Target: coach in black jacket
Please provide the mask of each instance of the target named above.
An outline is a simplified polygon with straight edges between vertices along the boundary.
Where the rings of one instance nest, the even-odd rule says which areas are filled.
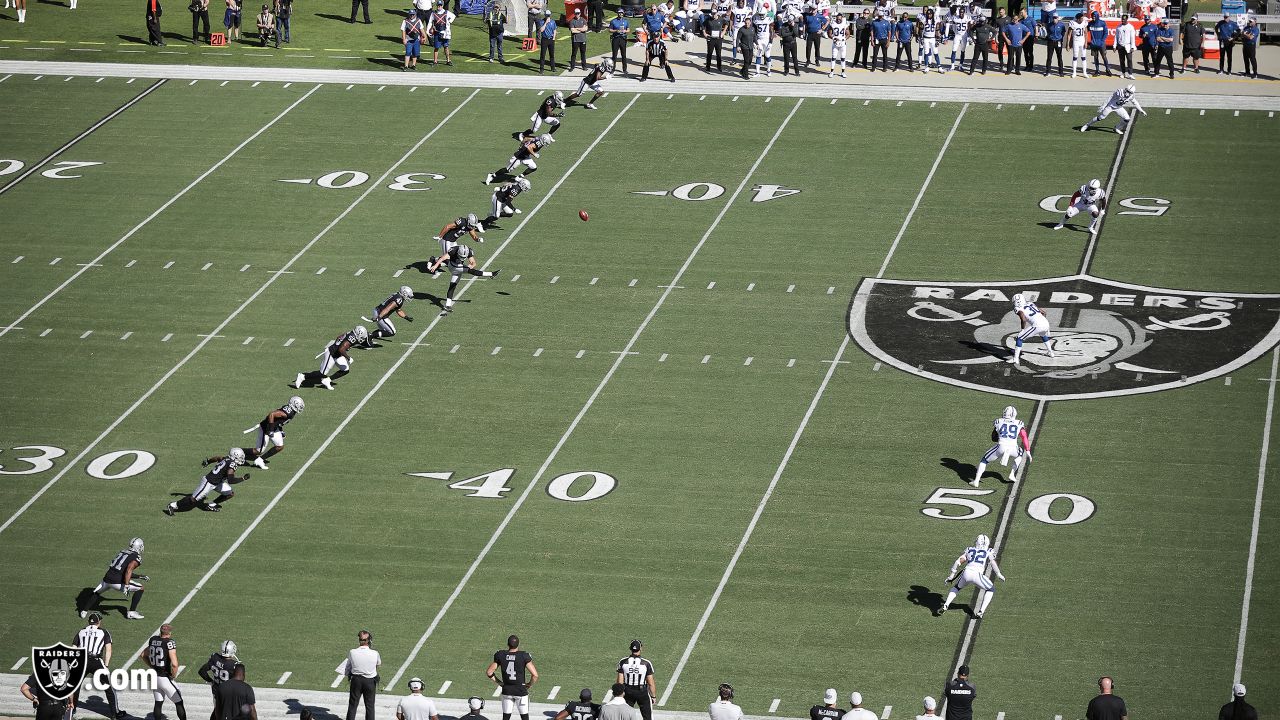
[[[799,70],[797,46],[797,42],[800,32],[795,15],[788,13],[781,13],[775,23],[775,28],[781,43],[783,58],[783,75],[787,75],[789,66],[794,68],[795,75],[799,76]]]
[[[741,76],[744,79],[748,79],[748,68],[751,63],[754,50],[755,38],[755,34],[751,23],[748,22],[743,24],[738,30],[735,38],[735,42],[742,57]]]

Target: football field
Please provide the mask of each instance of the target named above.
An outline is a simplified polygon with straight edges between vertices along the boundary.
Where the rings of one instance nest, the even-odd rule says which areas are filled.
[[[234,638],[255,685],[327,690],[359,627],[374,632],[389,693],[415,674],[446,698],[493,692],[482,671],[510,632],[520,635],[543,676],[532,698],[566,700],[586,685],[602,696],[631,638],[643,638],[664,708],[700,711],[726,681],[748,714],[801,717],[827,687],[860,691],[875,712],[910,718],[963,661],[972,666],[981,718],[1081,717],[1098,675],[1113,674],[1133,717],[1211,717],[1238,679],[1259,699],[1280,694],[1280,503],[1263,489],[1278,468],[1273,422],[1280,335],[1280,207],[1274,201],[1280,122],[1270,111],[1152,107],[1122,136],[1111,118],[1080,134],[1098,103],[1042,105],[612,92],[592,112],[573,104],[516,207],[474,250],[496,279],[464,279],[454,313],[438,316],[448,278],[424,272],[441,227],[460,214],[488,215],[484,173],[505,163],[542,94],[538,90],[10,75],[0,85],[0,544],[10,576],[0,589],[0,664],[75,633],[77,599],[133,535],[146,539],[144,621],[126,622],[118,597],[104,602],[119,659],[134,654],[161,621],[173,622],[186,682],[221,639]],[[307,402],[267,471],[255,469],[220,513],[161,514],[165,503],[196,488],[204,458],[253,443],[247,429],[297,393]],[[416,291],[395,336],[360,350],[333,390],[291,387],[326,345],[404,283]],[[974,618],[971,589],[937,618],[952,561],[980,532],[991,536],[1005,575],[984,618]],[[1006,404],[1027,422],[1035,460],[1016,484],[994,463],[976,490],[968,484]],[[1020,367],[1004,361],[1019,326],[1008,298],[1032,292],[1059,338],[1054,359],[1031,339]],[[1073,191],[1096,176],[1111,195],[1100,232],[1053,228]]]

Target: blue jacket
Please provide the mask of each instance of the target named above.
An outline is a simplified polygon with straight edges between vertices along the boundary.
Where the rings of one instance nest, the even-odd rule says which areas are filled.
[[[1036,23],[1029,15],[1020,22],[1027,29],[1028,35],[1028,42],[1034,41],[1035,37],[1035,31]]]
[[[1047,27],[1047,38],[1056,42],[1061,42],[1065,36],[1066,28],[1065,24],[1058,18],[1055,17],[1054,22]]]
[[[629,23],[625,18],[617,17],[609,22],[609,28],[612,34],[624,37],[626,36],[629,30]]]
[[[1224,23],[1221,22],[1215,26],[1215,31],[1220,42],[1224,42],[1231,39],[1234,34],[1240,31],[1238,24],[1231,20],[1228,20]]]
[[[1108,30],[1107,25],[1102,19],[1095,19],[1088,22],[1089,42],[1090,46],[1095,47],[1105,47]]]
[[[904,43],[912,41],[915,25],[911,20],[901,20],[896,25],[897,40]]]
[[[557,26],[553,18],[548,17],[541,21],[540,20],[539,31],[539,35],[543,38],[549,39],[554,39]]]
[[[1009,42],[1012,46],[1019,47],[1023,45],[1023,41],[1027,34],[1027,28],[1019,22],[1010,22],[1005,28],[1004,32],[1008,37]]]
[[[871,23],[872,31],[876,40],[885,40],[889,39],[894,24],[883,18],[878,18]]]
[[[1159,30],[1158,24],[1150,23],[1144,23],[1139,29],[1137,33],[1143,44],[1151,47],[1155,47],[1155,37]]]
[[[811,33],[820,33],[824,28],[826,21],[825,17],[821,13],[813,12],[805,17],[805,22],[806,32]]]
[[[1155,47],[1167,47],[1172,49],[1176,35],[1173,28],[1169,27],[1159,28],[1156,34],[1159,41],[1160,40],[1164,40],[1167,42],[1157,42]]]

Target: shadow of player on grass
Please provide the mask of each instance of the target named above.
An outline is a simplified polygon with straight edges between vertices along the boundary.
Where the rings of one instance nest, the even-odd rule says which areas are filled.
[[[309,712],[313,720],[341,720],[340,716],[333,713],[330,708],[304,704],[296,698],[288,698],[283,701],[287,708],[286,715],[301,715],[304,710]]]
[[[923,586],[917,585],[912,585],[907,594],[907,600],[914,605],[927,609],[934,616],[942,606],[944,600],[942,595]],[[972,608],[967,604],[955,602],[951,606],[950,610],[963,610],[967,614],[972,615]]]
[[[75,603],[75,608],[78,612],[81,609],[92,609],[105,615],[113,611],[118,613],[123,619],[126,615],[129,608],[125,605],[119,605],[109,604],[105,598],[99,601],[96,607],[89,608],[89,605],[92,601],[94,588],[90,587],[85,587],[78,593]]]
[[[953,458],[945,457],[940,459],[940,465],[950,470],[956,474],[959,479],[967,483],[972,480],[976,471],[976,466],[969,463],[965,463]],[[1003,483],[1008,484],[1008,480],[999,473],[991,470],[984,472],[983,478],[993,478]]]

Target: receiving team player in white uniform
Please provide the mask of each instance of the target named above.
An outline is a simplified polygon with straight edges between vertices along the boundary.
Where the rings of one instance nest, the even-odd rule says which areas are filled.
[[[970,30],[972,26],[972,20],[968,14],[966,6],[962,4],[952,6],[948,19],[953,37],[953,42],[950,55],[950,65],[949,70],[956,70],[962,67],[966,58],[966,50],[970,42]],[[959,65],[957,65],[957,51],[959,55]]]
[[[1072,71],[1072,78],[1077,77],[1077,62],[1084,78],[1088,80],[1086,47],[1088,36],[1088,23],[1085,19],[1083,13],[1077,13],[1074,20],[1068,22],[1068,33],[1071,43]]]
[[[841,78],[845,77],[846,59],[846,45],[849,29],[849,25],[842,13],[837,13],[829,24],[827,33],[832,42],[831,49],[831,68],[829,72],[829,77],[833,77],[838,63]]]
[[[1022,328],[1015,338],[1015,345],[1011,362],[1015,365],[1019,364],[1024,340],[1028,339],[1033,335],[1039,335],[1042,339],[1049,357],[1054,357],[1054,352],[1048,320],[1035,303],[1027,301],[1023,294],[1015,294],[1013,298],[1013,307],[1021,322]]]
[[[1147,114],[1136,99],[1136,88],[1134,84],[1130,84],[1115,90],[1106,103],[1100,107],[1096,116],[1091,120],[1083,124],[1080,128],[1080,132],[1085,132],[1090,129],[1091,124],[1101,121],[1114,112],[1120,116],[1122,120],[1115,128],[1116,133],[1123,135],[1130,121],[1131,117],[1125,105],[1131,103],[1137,111],[1145,115]]]
[[[1053,229],[1058,230],[1064,228],[1066,222],[1082,211],[1088,211],[1093,219],[1088,228],[1090,233],[1096,232],[1100,220],[1105,211],[1107,201],[1106,192],[1102,187],[1099,179],[1093,178],[1086,184],[1081,186],[1072,196],[1063,218]]]
[[[969,484],[977,488],[988,464],[997,459],[1007,468],[1010,457],[1014,458],[1013,468],[1009,475],[1009,482],[1016,482],[1024,462],[1031,459],[1029,439],[1023,422],[1017,419],[1016,407],[1006,406],[1000,418],[995,419],[991,436],[995,444],[984,455],[977,467],[974,478]]]
[[[977,585],[983,592],[975,616],[982,618],[994,595],[994,582],[985,574],[988,565],[1001,581],[1006,579],[1000,570],[995,559],[995,548],[990,546],[990,539],[985,535],[978,535],[973,546],[967,548],[956,560],[945,583],[950,584],[954,582],[943,604],[935,615],[944,614],[961,589],[971,585]]]

